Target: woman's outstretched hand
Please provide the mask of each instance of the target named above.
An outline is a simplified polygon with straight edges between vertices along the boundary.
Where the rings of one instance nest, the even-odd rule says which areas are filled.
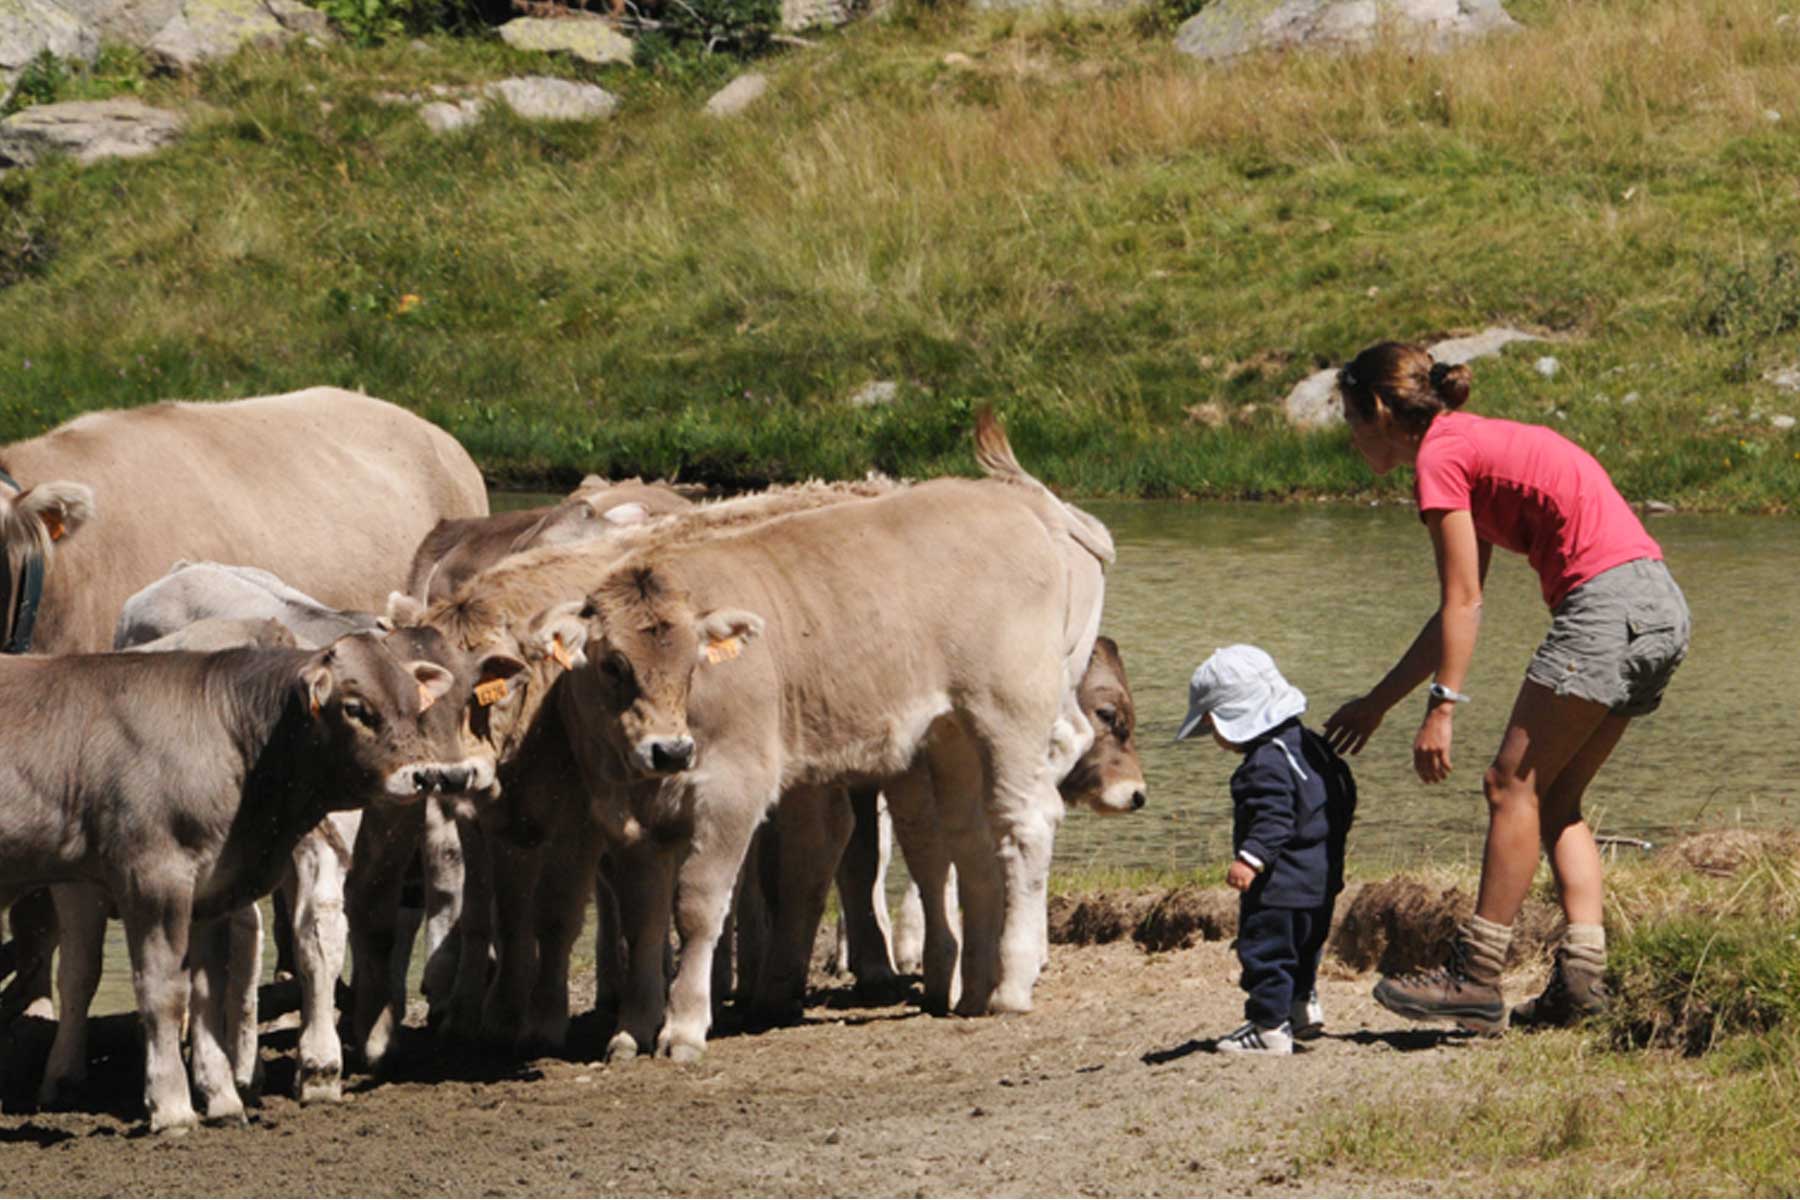
[[[1365,694],[1345,703],[1328,718],[1324,726],[1324,735],[1329,745],[1340,754],[1357,755],[1381,723],[1387,711]]]
[[[1451,753],[1453,727],[1451,719],[1452,705],[1444,704],[1429,710],[1420,728],[1413,747],[1415,771],[1425,783],[1440,783],[1449,776],[1452,770]]]

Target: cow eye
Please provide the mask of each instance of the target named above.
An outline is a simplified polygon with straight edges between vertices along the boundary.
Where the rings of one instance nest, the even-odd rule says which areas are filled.
[[[1096,719],[1110,728],[1116,728],[1117,722],[1117,713],[1115,709],[1109,706],[1104,706],[1097,709],[1095,713]]]
[[[342,710],[346,716],[372,730],[377,728],[379,719],[372,709],[356,698],[347,698],[342,705]]]
[[[620,654],[614,653],[608,655],[602,660],[601,669],[610,678],[621,683],[628,681],[631,676],[631,670],[629,662]]]

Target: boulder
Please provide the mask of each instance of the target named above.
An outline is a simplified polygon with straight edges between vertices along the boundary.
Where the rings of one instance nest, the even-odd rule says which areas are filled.
[[[870,381],[849,397],[848,403],[853,407],[866,408],[887,406],[895,402],[899,396],[899,385],[896,381],[886,380]]]
[[[630,63],[634,53],[632,40],[616,30],[607,19],[595,16],[555,19],[527,17],[517,18],[500,26],[499,33],[505,42],[516,49],[567,54],[593,64]]]
[[[1506,345],[1519,341],[1538,341],[1543,340],[1537,335],[1506,327],[1492,327],[1476,334],[1439,341],[1429,347],[1434,360],[1452,365],[1464,363],[1476,358],[1498,354]]]
[[[765,75],[753,72],[738,76],[711,97],[704,108],[707,114],[716,117],[737,116],[766,93],[769,84]]]
[[[486,93],[506,103],[519,117],[534,120],[592,120],[610,116],[618,106],[618,98],[601,87],[546,77],[532,76],[505,80],[489,86]]]
[[[46,50],[61,59],[92,61],[98,52],[99,40],[93,29],[71,14],[49,0],[0,0],[0,104],[10,98],[19,76],[32,61]]]
[[[781,28],[790,34],[817,27],[835,27],[847,23],[855,13],[855,7],[851,0],[781,0]]]
[[[441,101],[426,104],[419,109],[419,116],[433,133],[444,134],[459,130],[472,124],[480,118],[484,105],[482,101],[469,99],[454,103]]]
[[[183,0],[53,0],[58,7],[93,32],[99,40],[141,47],[145,46],[180,13]]]
[[[1176,49],[1209,61],[1226,60],[1255,50],[1315,47],[1336,50],[1366,47],[1389,31],[1438,51],[1460,40],[1518,27],[1498,0],[1216,0],[1180,26],[1176,40]]]
[[[121,98],[102,101],[80,101],[34,106],[0,121],[0,167],[29,166],[50,154],[63,153],[84,164],[107,158],[143,157],[179,138],[186,121],[180,113],[148,106],[134,99]]]
[[[296,36],[330,37],[329,23],[324,13],[292,0],[182,0],[178,12],[147,44],[146,49],[153,58],[176,71],[187,71],[205,61],[227,57],[247,45],[272,46]]]

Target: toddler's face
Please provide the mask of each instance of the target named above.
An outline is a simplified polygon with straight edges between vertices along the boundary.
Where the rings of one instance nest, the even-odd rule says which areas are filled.
[[[1230,741],[1221,735],[1213,724],[1210,713],[1202,718],[1199,728],[1210,734],[1215,742],[1222,751],[1237,753],[1241,751],[1239,745]]]

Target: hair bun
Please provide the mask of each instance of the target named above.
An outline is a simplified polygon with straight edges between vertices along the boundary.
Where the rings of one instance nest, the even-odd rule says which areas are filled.
[[[1450,370],[1449,364],[1434,361],[1429,370],[1429,377],[1430,383],[1434,390],[1441,388]]]
[[[1428,376],[1432,391],[1446,409],[1458,409],[1467,401],[1473,373],[1466,363],[1456,364],[1433,362],[1429,369]]]

